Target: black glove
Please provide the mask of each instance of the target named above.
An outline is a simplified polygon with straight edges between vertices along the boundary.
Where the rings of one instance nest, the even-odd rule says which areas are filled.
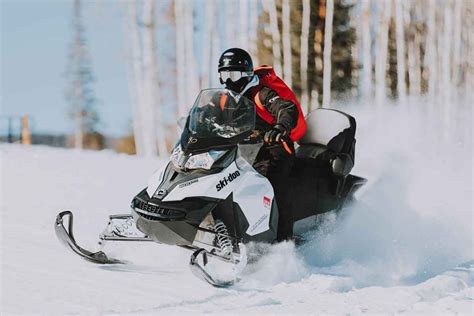
[[[276,124],[273,128],[265,133],[264,138],[264,142],[270,145],[281,142],[281,141],[285,139],[283,138],[288,135],[288,132],[284,126],[280,124]]]

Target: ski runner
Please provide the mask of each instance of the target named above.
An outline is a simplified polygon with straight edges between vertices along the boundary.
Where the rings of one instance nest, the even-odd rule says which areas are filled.
[[[293,142],[299,140],[306,132],[306,123],[300,105],[291,89],[276,75],[272,67],[263,65],[254,69],[252,59],[248,52],[239,48],[230,48],[223,52],[219,60],[218,67],[220,82],[228,89],[253,100],[256,106],[256,130],[264,135],[264,145],[258,154],[254,165],[255,169],[269,179],[274,189],[279,211],[279,220],[277,241],[283,241],[292,237],[293,216],[290,211],[290,200],[288,184],[288,178],[294,162],[294,146]],[[227,99],[221,99],[219,105],[223,109]]]

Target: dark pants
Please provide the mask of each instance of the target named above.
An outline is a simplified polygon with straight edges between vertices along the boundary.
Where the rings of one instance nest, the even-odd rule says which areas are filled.
[[[272,146],[263,146],[258,155],[254,165],[255,169],[263,175],[268,178],[273,187],[279,213],[278,231],[277,238],[278,241],[282,241],[291,238],[293,233],[293,215],[291,211],[291,202],[289,178],[294,162],[294,153],[289,155],[281,145],[274,145]]]

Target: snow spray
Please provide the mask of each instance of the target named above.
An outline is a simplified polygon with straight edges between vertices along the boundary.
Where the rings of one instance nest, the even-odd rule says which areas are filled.
[[[322,274],[349,277],[355,287],[378,285],[383,286],[418,283],[474,258],[473,252],[472,175],[472,109],[466,103],[452,104],[449,110],[427,104],[426,99],[410,99],[406,104],[390,103],[378,108],[372,104],[342,105],[335,107],[354,116],[358,123],[355,167],[351,173],[367,178],[369,182],[358,196],[358,202],[350,206],[342,219],[335,220],[334,214],[323,215],[321,227],[310,236],[310,240],[298,249],[288,242],[273,247],[263,261],[258,263],[251,277],[265,285],[296,281],[314,274]]]

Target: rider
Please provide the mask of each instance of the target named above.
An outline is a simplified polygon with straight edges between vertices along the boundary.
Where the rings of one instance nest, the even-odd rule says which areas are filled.
[[[267,177],[273,186],[279,210],[278,239],[280,241],[288,239],[292,237],[293,218],[291,212],[288,178],[294,161],[294,148],[293,141],[297,140],[305,133],[306,125],[301,109],[292,91],[274,73],[272,67],[264,66],[254,69],[251,57],[245,50],[238,48],[230,48],[223,52],[219,60],[218,69],[220,81],[228,89],[245,96],[256,103],[256,130],[261,132],[264,136],[264,145],[258,154],[254,166],[258,172]],[[268,80],[272,75],[273,81]]]

